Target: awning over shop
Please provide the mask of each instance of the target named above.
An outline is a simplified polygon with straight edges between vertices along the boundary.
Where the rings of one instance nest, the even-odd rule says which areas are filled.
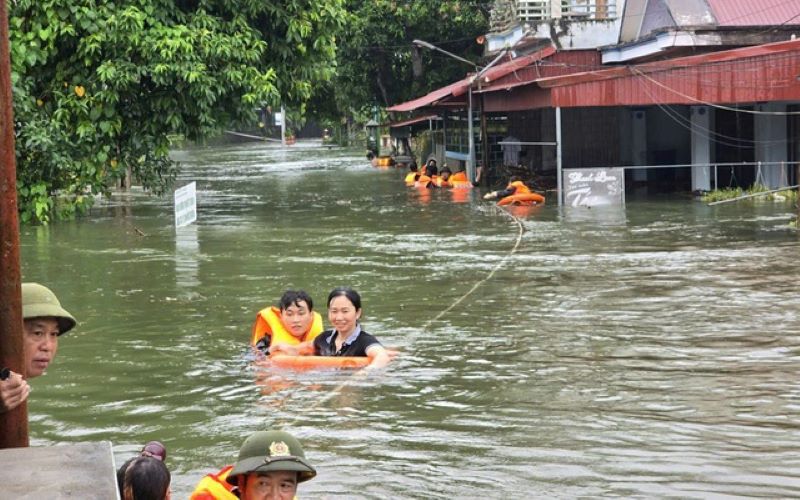
[[[449,85],[433,91],[426,95],[413,100],[398,104],[388,108],[387,111],[394,112],[403,112],[412,111],[424,107],[436,104],[445,99],[455,96],[463,95],[466,91],[472,77],[470,76]]]
[[[389,128],[397,128],[417,124],[422,122],[426,122],[432,120],[439,120],[441,119],[438,115],[434,114],[430,114],[421,116],[401,121],[388,123]]]
[[[473,82],[471,76],[436,90],[422,97],[390,107],[388,111],[400,112],[411,111],[430,106],[448,107],[465,106],[466,102],[462,99],[472,81],[473,92],[488,92],[501,89],[505,90],[516,86],[527,85],[540,78],[565,74],[588,69],[601,68],[600,53],[596,50],[581,50],[559,51],[554,46],[547,46],[535,52],[499,64],[491,68],[477,81]]]

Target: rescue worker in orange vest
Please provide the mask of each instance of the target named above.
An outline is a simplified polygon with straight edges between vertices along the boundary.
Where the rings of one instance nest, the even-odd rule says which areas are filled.
[[[413,186],[420,176],[416,162],[412,162],[409,167],[409,172],[404,180],[405,184],[410,187]]]
[[[499,191],[493,191],[486,194],[483,198],[487,200],[494,199],[501,199],[512,195],[529,194],[533,191],[524,184],[519,176],[512,176],[509,180],[509,182],[505,190]]]
[[[199,482],[189,500],[289,500],[296,499],[297,485],[316,476],[316,471],[307,461],[302,447],[298,440],[285,431],[258,431],[247,438],[241,446],[236,464],[224,468],[215,474],[208,474]]]
[[[419,178],[415,183],[415,187],[433,187],[431,183],[435,183],[438,178],[438,169],[435,160],[431,159],[425,169],[425,170]]]
[[[432,179],[432,185],[436,187],[443,187],[441,188],[453,187],[453,186],[449,179],[450,179],[452,173],[450,169],[445,165],[438,174],[440,175]]]
[[[251,334],[251,345],[267,355],[271,351],[280,350],[280,345],[297,345],[303,343],[310,344],[323,329],[322,319],[320,315],[313,310],[313,302],[310,296],[304,291],[287,290],[282,296],[277,307],[267,307],[258,312]]]

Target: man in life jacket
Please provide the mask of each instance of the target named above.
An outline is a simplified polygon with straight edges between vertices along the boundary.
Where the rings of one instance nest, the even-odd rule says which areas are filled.
[[[512,195],[529,194],[533,191],[524,184],[519,176],[512,176],[509,180],[509,182],[505,190],[499,191],[493,191],[486,194],[483,198],[487,200],[494,199],[501,199]]]
[[[296,499],[297,487],[299,483],[309,480],[316,476],[316,471],[307,461],[302,447],[298,440],[285,431],[258,431],[247,438],[240,449],[237,462],[232,466],[227,466],[215,474],[208,474],[199,482],[189,500],[289,500]]]
[[[410,187],[414,185],[415,182],[419,179],[420,175],[416,162],[412,162],[409,166],[409,172],[406,176],[404,180],[405,184]]]
[[[310,296],[304,290],[287,290],[280,299],[278,307],[273,306],[265,308],[258,312],[251,334],[251,345],[268,355],[270,350],[280,344],[287,345],[296,345],[302,343],[310,343],[323,330],[322,317],[313,310],[313,302]]]

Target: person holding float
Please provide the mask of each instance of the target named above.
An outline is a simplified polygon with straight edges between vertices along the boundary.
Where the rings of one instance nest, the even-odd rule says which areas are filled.
[[[328,309],[328,318],[333,328],[322,332],[310,343],[311,349],[305,343],[297,345],[284,345],[271,350],[271,354],[282,353],[297,357],[288,359],[274,356],[270,358],[276,365],[294,368],[347,367],[383,368],[392,360],[390,354],[375,337],[363,330],[360,321],[362,315],[361,296],[354,290],[347,287],[337,287],[329,294],[327,303]],[[312,352],[314,356],[303,356]]]
[[[528,205],[544,203],[545,199],[542,195],[533,192],[529,187],[524,184],[519,176],[512,176],[505,190],[499,191],[493,191],[484,195],[484,199],[488,200],[493,199],[499,199],[498,206],[519,204]]]
[[[414,185],[421,175],[418,169],[416,162],[412,162],[409,167],[409,172],[406,176],[404,180],[405,184],[410,187]]]
[[[251,334],[251,345],[266,354],[280,345],[289,345],[294,346],[313,341],[323,330],[321,315],[313,310],[313,301],[308,293],[302,290],[286,290],[280,299],[278,307],[273,306],[265,308],[258,312]]]

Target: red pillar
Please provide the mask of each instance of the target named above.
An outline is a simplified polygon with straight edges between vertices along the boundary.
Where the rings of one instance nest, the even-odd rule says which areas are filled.
[[[19,232],[16,185],[16,174],[9,46],[7,1],[0,0],[0,266],[0,367],[7,367],[18,373],[24,373],[21,300],[21,283],[19,249]],[[28,447],[28,431],[27,406],[23,404],[11,411],[0,414],[0,448]]]

